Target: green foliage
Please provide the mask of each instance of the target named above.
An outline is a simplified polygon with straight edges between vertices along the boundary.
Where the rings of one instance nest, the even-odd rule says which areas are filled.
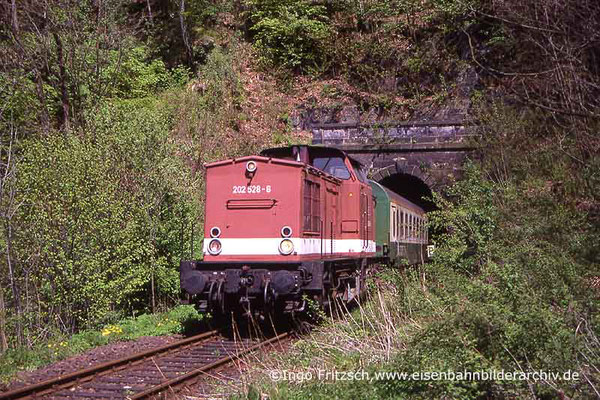
[[[12,349],[0,355],[0,382],[7,382],[20,370],[32,370],[49,364],[84,352],[92,348],[120,341],[134,340],[144,336],[157,336],[183,333],[187,323],[200,321],[202,318],[192,306],[178,306],[167,312],[155,314],[144,314],[134,318],[129,318],[107,326],[100,330],[86,330],[67,338],[59,334],[54,337],[50,342],[37,345],[31,348],[20,348]]]
[[[497,211],[493,204],[494,191],[492,184],[481,179],[480,172],[472,165],[467,167],[468,179],[451,188],[447,194],[451,197],[460,197],[460,206],[436,194],[436,200],[441,207],[441,211],[435,211],[429,214],[430,226],[437,231],[446,231],[434,238],[434,243],[440,251],[436,251],[435,258],[440,265],[452,266],[470,274],[478,273],[480,267],[489,257],[491,239],[496,227]]]
[[[20,231],[19,250],[24,257],[28,252],[36,255],[31,265],[36,269],[36,285],[41,296],[47,299],[46,307],[58,310],[69,326],[84,326],[94,321],[101,321],[116,311],[123,313],[139,307],[138,301],[149,294],[150,279],[154,278],[158,296],[175,299],[179,293],[177,267],[179,252],[179,233],[182,213],[187,214],[190,209],[178,189],[181,164],[172,154],[173,150],[167,136],[171,122],[170,111],[154,100],[105,104],[95,116],[93,131],[79,136],[71,135],[31,140],[27,145],[20,171],[21,200],[25,205],[19,215]]]
[[[110,55],[111,62],[107,68],[103,70],[103,80],[111,83],[106,92],[106,97],[131,98],[137,98],[151,96],[167,89],[183,85],[189,80],[190,72],[186,67],[181,66],[169,71],[162,60],[154,59],[149,60],[148,49],[144,45],[130,48],[124,55],[117,51],[112,51]]]
[[[366,365],[371,374],[382,371],[397,372],[531,371],[576,372],[583,378],[579,382],[532,380],[428,380],[395,379],[371,381],[309,382],[299,386],[284,382],[265,390],[274,398],[415,398],[497,398],[511,392],[515,397],[552,398],[563,395],[570,398],[592,398],[599,383],[595,371],[600,362],[597,292],[586,282],[587,277],[600,275],[597,253],[588,250],[598,246],[597,224],[593,224],[595,216],[575,205],[593,201],[594,178],[576,170],[580,164],[553,146],[543,146],[530,134],[540,127],[540,120],[528,114],[518,114],[498,107],[486,115],[485,159],[467,165],[464,178],[448,190],[445,197],[435,196],[440,210],[429,213],[430,227],[437,232],[433,260],[413,272],[410,268],[403,274],[385,270],[375,276],[375,287],[385,287],[394,300],[390,309],[363,306],[360,314],[351,314],[363,343],[375,340],[381,333],[372,321],[391,320],[390,325],[403,327],[386,338],[386,343],[401,341],[389,361]],[[320,347],[318,343],[312,348],[297,348],[289,368],[300,365],[308,369],[306,360]],[[334,324],[324,329],[330,337],[343,338],[352,335],[345,324]],[[347,362],[346,371],[357,370],[351,350],[340,355]],[[333,350],[326,350],[337,365],[346,365]],[[538,150],[523,156],[524,145]],[[395,315],[403,322],[393,323]]]
[[[203,316],[199,314],[193,306],[178,306],[166,313],[154,314],[144,314],[134,318],[125,319],[114,325],[109,325],[103,329],[102,334],[109,333],[104,336],[111,336],[126,340],[133,340],[145,336],[156,336],[183,333],[187,324],[193,321],[197,322],[202,320]],[[116,329],[110,330],[111,327],[116,327]]]
[[[253,40],[263,59],[268,65],[282,66],[293,70],[307,72],[316,67],[325,59],[324,51],[326,42],[331,34],[328,15],[325,7],[306,0],[287,0],[283,1],[269,0],[249,0],[247,3],[250,8],[251,30],[254,35]]]
[[[206,108],[211,112],[215,112],[226,103],[231,102],[233,107],[239,107],[242,97],[242,84],[240,80],[239,74],[235,69],[231,53],[220,48],[217,48],[209,54],[206,64],[200,69],[200,75],[205,83],[204,92],[201,101]]]

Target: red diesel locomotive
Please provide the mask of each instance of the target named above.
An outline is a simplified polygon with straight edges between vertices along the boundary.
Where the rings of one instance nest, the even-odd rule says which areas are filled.
[[[316,300],[327,308],[330,299],[336,298],[348,302],[359,296],[363,287],[367,265],[376,258],[374,203],[373,193],[362,166],[338,149],[310,146],[293,146],[266,150],[259,156],[250,156],[206,164],[206,190],[204,259],[200,261],[181,261],[181,286],[200,310],[221,314],[239,312],[248,315],[262,314],[270,311],[281,313],[301,312],[305,309],[308,299]]]

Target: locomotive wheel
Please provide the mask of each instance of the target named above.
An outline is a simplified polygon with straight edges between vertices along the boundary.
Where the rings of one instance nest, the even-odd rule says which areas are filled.
[[[333,277],[331,267],[330,265],[327,265],[323,271],[322,282],[322,286],[321,293],[317,296],[317,300],[322,309],[325,313],[329,314],[331,310],[331,299],[332,301],[331,292],[331,285]]]
[[[218,314],[225,315],[225,296],[223,291],[224,281],[218,282],[212,282],[209,290],[208,299],[208,307],[211,312]]]
[[[273,311],[275,304],[275,293],[270,282],[268,280],[265,285],[265,287],[263,291],[263,307],[266,313],[270,313]]]

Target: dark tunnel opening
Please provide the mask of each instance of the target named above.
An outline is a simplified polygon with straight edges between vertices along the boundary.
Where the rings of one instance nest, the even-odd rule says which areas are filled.
[[[431,201],[432,193],[428,185],[419,178],[413,175],[402,173],[398,173],[389,176],[379,181],[379,183],[415,204],[423,208],[427,212],[433,211],[437,209],[436,205]]]

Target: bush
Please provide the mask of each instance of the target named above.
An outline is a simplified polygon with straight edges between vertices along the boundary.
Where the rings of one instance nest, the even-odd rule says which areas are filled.
[[[436,238],[436,250],[432,261],[422,267],[422,273],[408,269],[403,276],[389,270],[375,278],[375,296],[345,320],[332,323],[306,340],[310,345],[296,345],[288,360],[274,368],[295,371],[298,367],[348,371],[365,368],[373,375],[377,372],[440,372],[451,373],[487,371],[523,372],[542,371],[563,373],[576,372],[581,380],[505,380],[492,377],[488,379],[456,380],[447,379],[426,381],[403,379],[334,382],[314,381],[298,385],[285,382],[265,389],[274,398],[405,398],[418,399],[441,398],[495,398],[504,396],[546,398],[592,398],[599,383],[595,372],[600,362],[600,352],[596,294],[585,284],[585,277],[598,274],[598,264],[586,258],[586,247],[597,243],[594,227],[589,225],[587,215],[570,206],[564,197],[545,189],[538,175],[551,176],[544,170],[564,161],[557,157],[545,164],[546,154],[541,150],[536,156],[535,169],[515,169],[519,172],[500,182],[490,179],[484,165],[470,164],[465,170],[465,178],[450,189],[446,198],[438,198],[439,210],[430,214],[430,225],[443,233]],[[508,148],[503,146],[507,172],[522,162],[520,156],[513,160]],[[383,351],[390,358],[376,357]],[[494,147],[486,149],[489,155],[495,152]]]
[[[25,206],[19,209],[16,248],[23,260],[32,254],[29,290],[36,294],[42,311],[58,313],[54,315],[41,314],[40,318],[53,318],[51,324],[61,321],[67,330],[111,322],[136,310],[147,310],[149,299],[155,294],[158,303],[171,304],[179,295],[178,272],[181,220],[193,208],[192,201],[183,191],[185,176],[181,162],[175,155],[168,137],[171,121],[171,111],[154,99],[103,104],[94,117],[92,131],[31,140],[25,147],[24,158],[19,170],[20,200]],[[153,278],[155,293],[150,293]]]
[[[186,67],[178,66],[172,70],[168,70],[161,59],[150,59],[148,49],[143,46],[137,46],[128,50],[124,56],[120,52],[114,51],[110,52],[111,61],[108,67],[103,70],[102,81],[108,82],[106,97],[126,99],[148,97],[170,88],[182,86],[189,80],[190,72]]]
[[[316,67],[323,62],[325,55],[324,50],[326,42],[332,33],[329,27],[329,18],[325,7],[306,0],[287,0],[283,1],[271,0],[252,0],[247,2],[250,9],[251,30],[255,45],[259,51],[263,61],[269,65],[280,66],[297,71],[307,72]]]

